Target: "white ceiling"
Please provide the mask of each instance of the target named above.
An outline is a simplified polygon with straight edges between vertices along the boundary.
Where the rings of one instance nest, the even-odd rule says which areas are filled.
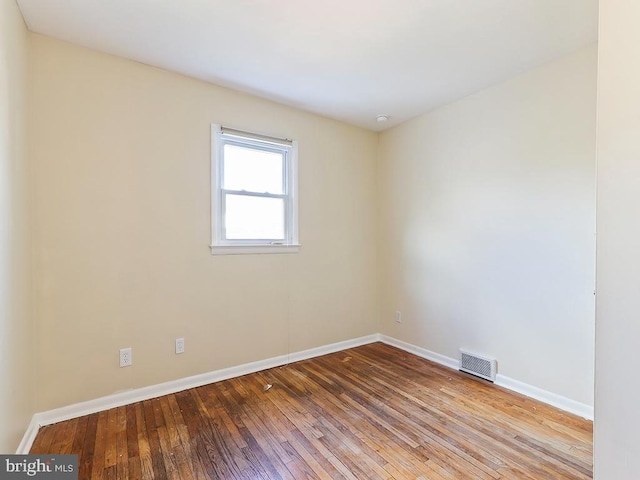
[[[597,0],[259,0],[17,0],[28,27],[36,32],[257,95],[373,130],[381,130],[597,41]],[[389,114],[391,120],[381,125],[375,119],[376,114]]]

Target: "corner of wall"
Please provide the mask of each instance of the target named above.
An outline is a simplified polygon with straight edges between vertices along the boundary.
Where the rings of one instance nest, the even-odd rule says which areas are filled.
[[[0,319],[0,452],[14,452],[35,410],[36,393],[33,301],[32,242],[32,232],[30,202],[31,195],[28,144],[28,80],[29,76],[28,59],[28,31],[17,5],[13,0],[0,2],[0,132],[4,132],[0,140],[0,205]]]

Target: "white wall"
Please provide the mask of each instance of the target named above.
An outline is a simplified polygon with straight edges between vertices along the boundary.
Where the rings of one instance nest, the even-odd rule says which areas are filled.
[[[640,340],[640,86],[640,3],[631,1],[600,0],[600,10],[597,141],[598,184],[597,201],[598,234],[597,241],[596,384],[596,415],[594,440],[595,454],[595,476],[596,480],[631,479],[640,478],[640,394],[638,345]]]
[[[32,88],[31,93],[35,210],[39,391],[38,410],[45,410],[113,393],[358,337],[376,332],[377,267],[375,193],[376,134],[287,107],[137,63],[91,51],[38,35],[31,35]],[[302,246],[300,254],[215,256],[210,255],[210,124],[214,122],[241,129],[299,140],[300,239]],[[118,348],[133,347],[133,367],[118,368]],[[186,338],[186,354],[174,355],[174,338]]]
[[[27,157],[27,87],[27,61],[28,33],[14,0],[0,0],[0,453],[14,453],[34,410],[35,404],[35,373],[34,369],[35,341],[31,306],[32,276],[29,198],[29,181]]]
[[[460,347],[497,358],[501,374],[588,405],[593,405],[594,322],[595,136],[596,50],[593,46],[410,121],[381,135],[379,176],[384,300],[381,322],[384,333],[454,359]],[[394,310],[402,310],[403,323],[394,323]]]

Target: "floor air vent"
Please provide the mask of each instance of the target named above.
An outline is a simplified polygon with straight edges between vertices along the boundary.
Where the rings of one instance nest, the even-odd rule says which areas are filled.
[[[459,370],[485,379],[494,382],[496,375],[496,369],[497,363],[495,359],[480,356],[461,350],[460,351],[460,366]]]

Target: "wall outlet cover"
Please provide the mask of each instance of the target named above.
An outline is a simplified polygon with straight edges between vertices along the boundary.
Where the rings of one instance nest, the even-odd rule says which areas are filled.
[[[127,367],[132,365],[132,348],[130,347],[126,348],[120,349],[119,361],[120,367]]]

